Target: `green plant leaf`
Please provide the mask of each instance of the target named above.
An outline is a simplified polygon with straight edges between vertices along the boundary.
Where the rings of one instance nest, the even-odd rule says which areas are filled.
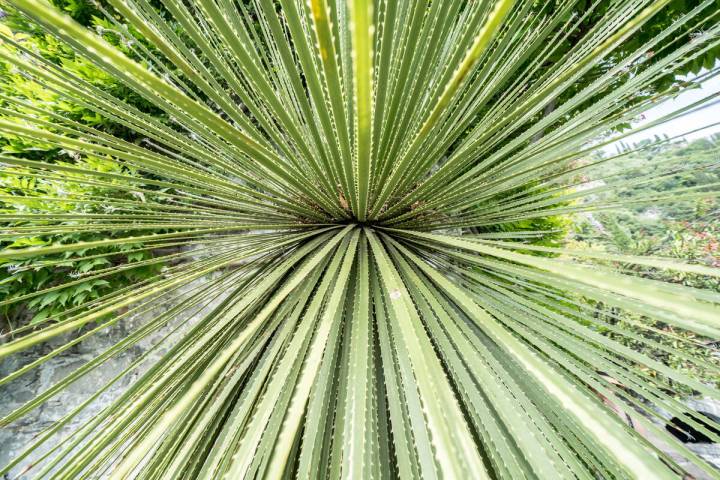
[[[719,74],[720,11],[716,0],[559,1],[230,0],[150,1],[15,0],[0,3],[0,312],[8,319],[0,331],[1,395],[83,348],[82,359],[35,396],[14,395],[0,416],[2,430],[35,425],[46,407],[77,396],[0,469],[0,475],[71,479],[408,478],[683,478],[696,471],[720,479],[715,467],[672,433],[667,416],[713,442],[720,442],[717,423],[691,408],[687,396],[720,400],[720,252],[717,221],[719,136],[683,144],[698,128],[629,145],[632,136],[717,106],[719,94],[702,88]],[[672,99],[691,89],[698,96],[684,107],[673,106]],[[641,123],[640,116],[662,103],[660,117]],[[626,225],[621,216],[646,217],[646,221]],[[89,381],[95,392],[75,395]]]

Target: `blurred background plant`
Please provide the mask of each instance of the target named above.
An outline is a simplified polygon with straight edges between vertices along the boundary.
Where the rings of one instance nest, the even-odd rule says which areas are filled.
[[[707,197],[681,201],[634,205],[609,211],[575,215],[572,220],[571,230],[566,243],[567,249],[616,254],[627,254],[679,259],[691,263],[720,268],[720,204],[715,194],[708,193]],[[660,195],[683,187],[710,188],[720,182],[720,133],[709,137],[690,141],[683,140],[671,141],[666,137],[640,141],[632,145],[621,144],[618,149],[623,158],[587,172],[587,180],[594,180],[596,186],[603,186],[607,182],[618,184],[611,195],[629,199],[637,196]],[[690,332],[675,329],[670,325],[618,309],[600,302],[595,302],[593,316],[607,325],[600,332],[630,347],[677,369],[718,386],[720,381],[716,376],[703,375],[685,355],[708,359],[715,353],[708,341],[699,339]],[[605,262],[614,268],[646,278],[720,292],[720,278],[671,271],[615,262]],[[622,186],[622,184],[650,173],[669,171],[662,179],[644,184]],[[682,395],[689,395],[691,391],[670,382],[670,386]],[[637,341],[639,334],[656,342],[656,348],[650,347],[648,343]],[[607,153],[598,153],[598,158],[604,158]]]
[[[27,322],[35,323],[135,282],[157,275],[162,267],[162,263],[151,263],[100,278],[83,280],[117,263],[145,261],[153,258],[153,250],[143,248],[143,244],[124,244],[13,262],[0,261],[0,298],[9,301],[40,290],[63,284],[70,276],[78,278],[74,285],[51,291],[24,302],[0,305],[0,331],[12,330]],[[39,176],[31,169],[4,165],[0,171],[0,211],[6,214],[89,213],[111,213],[114,208],[102,201],[107,199],[143,201],[143,193],[132,190],[131,185],[121,180],[112,180],[103,185],[95,187],[72,181],[78,173],[60,172],[53,176]],[[0,30],[24,47],[143,112],[165,120],[165,113],[116,79],[75,54],[70,48],[19,14],[6,2],[0,2]],[[49,131],[53,131],[53,116],[39,114],[33,107],[38,105],[53,113],[128,141],[137,143],[145,141],[138,133],[81,105],[65,101],[61,93],[48,89],[11,64],[0,59],[0,116],[13,117],[15,112],[7,110],[5,98],[23,99],[27,105],[23,112],[47,122]],[[30,160],[55,163],[98,172],[150,178],[145,174],[112,160],[59,148],[35,139],[22,138],[8,134],[0,138],[0,151]],[[150,53],[154,49],[132,28],[120,23],[114,25],[100,14],[101,4],[84,0],[54,0],[52,4],[62,9],[80,23],[94,29],[127,55],[137,58],[132,47],[137,44]],[[94,232],[78,232],[59,235],[7,235],[0,239],[0,249],[93,241],[108,237]],[[0,41],[0,50],[8,54],[16,54],[15,46]],[[133,236],[137,231],[116,232],[116,236]],[[95,203],[78,201],[89,196],[99,199]],[[20,220],[9,226],[21,227],[28,222]]]

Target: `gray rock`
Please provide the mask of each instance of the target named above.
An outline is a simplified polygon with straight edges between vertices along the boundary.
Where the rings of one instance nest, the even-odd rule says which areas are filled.
[[[110,358],[97,368],[82,377],[32,411],[0,431],[0,466],[5,466],[42,432],[66,415],[157,343],[189,316],[181,314],[121,354]],[[135,315],[91,336],[22,376],[0,387],[0,416],[4,417],[51,387],[141,326],[152,320],[156,315],[179,303],[189,291],[207,281],[202,279],[163,297],[156,311]],[[116,398],[151,365],[170,349],[195,322],[221,301],[222,297],[215,300],[198,314],[188,320],[182,328],[151,353],[141,366],[115,383],[67,424],[48,442],[10,471],[8,478],[29,478],[38,471],[35,467],[28,475],[21,475],[24,469],[53,445],[90,419]],[[0,379],[48,353],[58,347],[90,330],[89,326],[84,329],[67,334],[19,353],[0,362]]]

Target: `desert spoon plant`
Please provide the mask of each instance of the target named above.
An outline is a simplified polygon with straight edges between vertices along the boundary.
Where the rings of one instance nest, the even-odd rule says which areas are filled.
[[[720,186],[684,187],[667,195],[608,197],[612,189],[661,180],[672,168],[583,188],[583,172],[603,162],[622,159],[589,156],[648,108],[719,73],[710,59],[720,44],[720,8],[715,0],[695,2],[681,12],[671,0],[552,1],[466,0],[104,0],[93,6],[112,28],[89,30],[45,0],[9,0],[6,5],[166,113],[150,116],[23,45],[22,38],[2,28],[0,58],[32,81],[140,135],[144,141],[132,143],[20,98],[1,96],[0,132],[115,162],[143,175],[97,171],[5,153],[0,158],[6,172],[46,178],[71,172],[79,183],[135,192],[135,198],[87,195],[63,200],[101,208],[82,213],[4,212],[0,240],[81,231],[103,233],[103,240],[1,250],[2,261],[17,261],[81,251],[85,257],[114,255],[100,246],[131,244],[163,253],[138,262],[110,261],[109,266],[0,304],[23,301],[91,277],[101,279],[145,264],[168,262],[160,274],[3,335],[0,362],[40,345],[51,345],[39,358],[0,379],[5,389],[80,342],[142,312],[148,321],[15,410],[2,412],[1,427],[16,423],[102,365],[183,316],[197,317],[158,361],[146,366],[145,355],[67,410],[0,470],[41,478],[427,478],[641,478],[682,478],[678,455],[703,474],[718,479],[720,473],[662,427],[665,411],[717,442],[718,428],[681,402],[681,391],[720,400],[712,380],[720,373],[716,357],[691,354],[681,346],[720,340],[720,293],[652,280],[626,266],[719,278],[720,269],[668,259],[539,246],[527,241],[549,232],[512,229],[519,221],[716,196]],[[127,390],[71,431],[64,429],[119,379],[141,372]],[[632,349],[624,339],[682,358],[700,377]],[[636,329],[592,313],[599,302],[636,318]],[[718,94],[708,94],[692,105],[665,115],[645,128],[711,105]],[[693,82],[676,81],[675,73],[707,64]],[[170,309],[157,308],[171,294],[182,299]],[[119,35],[124,51],[106,40]]]

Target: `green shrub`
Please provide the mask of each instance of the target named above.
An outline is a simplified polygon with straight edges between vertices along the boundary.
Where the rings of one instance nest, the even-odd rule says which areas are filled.
[[[87,186],[117,178],[137,185],[145,200],[109,199],[115,212],[3,216],[25,238],[85,229],[101,239],[2,249],[0,258],[42,268],[41,257],[116,248],[148,243],[158,252],[179,245],[185,250],[156,256],[147,264],[180,259],[159,274],[11,332],[0,346],[2,360],[53,340],[59,344],[41,359],[0,379],[6,385],[83,339],[66,337],[69,332],[88,326],[88,337],[142,312],[148,315],[127,336],[0,420],[0,427],[18,422],[78,379],[168,327],[177,334],[177,343],[158,341],[165,354],[149,367],[142,357],[96,390],[100,397],[119,379],[133,378],[132,384],[70,435],[55,441],[59,429],[88,408],[73,409],[0,470],[63,478],[360,478],[677,478],[686,474],[677,454],[711,477],[718,472],[664,429],[665,411],[718,442],[718,428],[683,402],[683,394],[720,397],[711,380],[720,373],[716,344],[720,339],[720,297],[716,291],[645,277],[647,269],[719,279],[717,267],[624,251],[634,240],[626,234],[619,252],[553,243],[570,215],[681,203],[718,195],[719,185],[674,185],[670,191],[635,191],[673,176],[671,164],[625,166],[629,177],[594,186],[586,174],[611,160],[591,153],[616,139],[643,111],[719,73],[714,70],[690,82],[676,75],[706,64],[720,46],[717,1],[510,1],[279,0],[275,2],[108,0],[106,20],[125,20],[153,49],[125,51],[107,31],[73,21],[43,0],[13,0],[13,5],[80,56],[165,112],[154,116],[80,81],[78,71],[55,71],[44,82],[73,104],[113,114],[116,121],[144,134],[134,143],[59,117],[50,126],[27,116],[17,98],[7,98],[13,115],[0,119],[0,131],[24,141],[38,137],[56,149],[75,145],[83,162],[95,157],[115,163],[123,174],[84,169],[73,181]],[[50,177],[65,168],[52,158],[35,163],[4,153],[0,159],[13,168],[31,167]],[[41,77],[55,60],[34,58],[31,64],[17,51],[6,60]],[[109,273],[124,274],[134,259],[118,257],[123,263],[105,264]],[[81,192],[77,204],[91,202],[94,194]],[[650,153],[662,140],[638,148]],[[710,105],[712,94],[694,106]],[[709,156],[692,166],[702,170]]]
[[[77,307],[130,284],[156,275],[162,265],[156,264],[133,268],[116,275],[82,281],[83,277],[91,277],[115,264],[152,259],[152,252],[139,244],[128,243],[116,247],[98,248],[68,252],[58,255],[48,255],[16,262],[3,262],[0,257],[0,296],[6,301],[52,287],[60,287],[71,278],[77,279],[73,285],[53,290],[22,303],[12,303],[3,307],[3,312],[10,326],[17,327],[26,311],[32,313],[31,325],[50,317],[56,317],[68,307]],[[89,186],[77,182],[77,174],[67,174],[51,179],[33,176],[28,169],[6,168],[0,176],[0,210],[4,215],[61,213],[74,214],[106,213],[114,211],[110,205],[81,203],[84,197],[127,199],[134,198],[132,192],[120,194],[115,189]],[[10,249],[95,241],[107,237],[96,232],[30,236],[19,234],[16,239],[6,238],[2,243],[4,248]],[[114,162],[94,157],[79,158],[79,155],[66,152],[53,158],[54,163],[110,173],[126,173]],[[11,234],[13,226],[24,227],[28,222],[19,221],[7,226]],[[126,236],[135,232],[121,232]]]
[[[157,263],[131,269],[117,275],[81,281],[117,263],[152,259],[152,251],[137,243],[87,251],[81,251],[17,262],[0,262],[0,294],[7,302],[38,291],[61,285],[70,277],[77,277],[75,284],[66,288],[51,290],[26,302],[15,302],[0,306],[0,311],[11,328],[19,326],[29,320],[31,324],[57,316],[69,307],[77,307],[138,281],[150,278],[157,274],[162,265]],[[77,182],[77,174],[61,173],[53,177],[38,176],[36,170],[5,167],[0,172],[0,210],[6,215],[68,213],[107,213],[112,210],[111,205],[78,203],[84,196],[120,200],[137,200],[142,193],[116,189],[111,186],[90,186]],[[4,13],[0,29],[23,46],[80,78],[147,113],[162,118],[163,112],[112,76],[75,54],[69,47],[10,9]],[[106,118],[89,108],[68,102],[59,92],[51,91],[9,63],[0,60],[0,90],[5,97],[27,102],[26,114],[37,115],[35,108],[43,108],[50,112],[129,141],[138,141],[142,139],[135,131]],[[53,163],[99,172],[123,174],[142,178],[142,174],[107,158],[85,155],[33,139],[8,134],[0,137],[0,151],[30,160]],[[100,13],[90,2],[70,0],[54,2],[81,23],[106,33],[104,37],[126,53],[131,53],[118,36],[113,34],[109,20],[99,18]],[[95,232],[50,235],[6,237],[0,241],[0,249],[94,241],[105,237]],[[49,122],[51,132],[54,119],[51,115],[38,115],[38,119]],[[28,221],[17,221],[7,225],[10,229],[28,225]],[[0,48],[9,53],[15,53],[13,46],[0,44]],[[8,107],[8,102],[0,97],[0,107]],[[13,113],[5,110],[5,118],[13,118]],[[133,230],[114,235],[133,235]],[[122,187],[132,186],[120,183]]]

